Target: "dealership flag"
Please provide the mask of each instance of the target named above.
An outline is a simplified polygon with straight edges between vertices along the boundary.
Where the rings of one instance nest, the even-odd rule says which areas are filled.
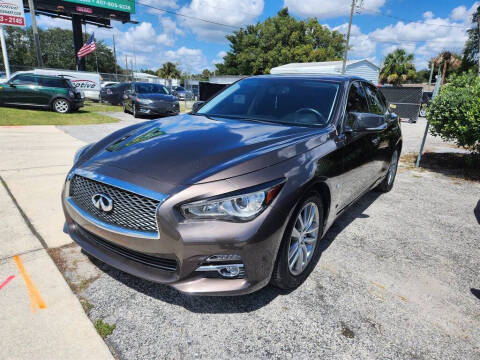
[[[79,59],[95,51],[97,49],[96,48],[94,36],[93,32],[91,36],[89,39],[82,47],[78,52],[77,55]]]

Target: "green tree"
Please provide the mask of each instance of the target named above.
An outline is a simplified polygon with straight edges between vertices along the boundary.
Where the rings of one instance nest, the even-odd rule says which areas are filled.
[[[204,69],[201,74],[201,78],[204,79],[208,80],[213,74],[213,72],[212,72],[208,69]]]
[[[346,43],[343,35],[335,31],[331,31],[326,27],[321,25],[316,19],[298,20],[288,14],[288,9],[284,8],[275,16],[255,25],[249,25],[226,37],[230,43],[230,49],[225,57],[223,63],[216,64],[217,74],[242,75],[252,75],[268,73],[272,67],[294,62],[313,62],[341,60]]]
[[[430,125],[430,131],[433,135],[440,136],[445,140],[450,141],[454,141],[460,146],[480,154],[480,80],[473,71],[468,73],[464,73],[459,76],[454,74],[449,79],[449,83],[441,88],[440,92],[432,101],[427,110],[427,115]]]
[[[39,29],[40,44],[42,52],[42,59],[45,67],[60,69],[68,69],[72,70],[76,69],[76,55],[74,51],[72,31],[58,28],[54,28],[46,30]],[[6,41],[10,64],[12,70],[30,69],[36,67],[37,65],[33,36],[31,28],[26,28],[6,27]],[[96,51],[86,56],[86,71],[97,71],[97,60],[99,72],[115,72],[115,65],[113,53],[101,40],[96,40]],[[118,66],[116,70],[121,70]],[[3,68],[3,60],[1,63]]]
[[[382,84],[387,83],[397,86],[407,82],[409,80],[416,79],[416,72],[414,64],[413,65],[414,56],[413,54],[409,54],[403,49],[399,48],[388,54],[384,59],[382,68],[380,72],[380,81]]]
[[[177,79],[181,77],[181,73],[180,71],[174,63],[170,62],[165,62],[160,69],[157,70],[157,74],[160,78],[167,79]]]
[[[467,30],[468,38],[465,44],[465,47],[463,53],[462,70],[473,69],[477,69],[478,64],[479,44],[477,21],[480,16],[480,7],[479,5],[476,11],[472,17],[472,24],[475,24],[471,29]]]

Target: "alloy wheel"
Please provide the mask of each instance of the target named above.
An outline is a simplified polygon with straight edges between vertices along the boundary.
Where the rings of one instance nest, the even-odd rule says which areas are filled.
[[[394,154],[393,154],[391,162],[389,167],[387,181],[388,185],[391,185],[395,177],[396,172],[398,164],[399,157],[398,154],[398,150],[395,150]]]
[[[61,113],[66,113],[68,112],[70,107],[68,102],[66,100],[60,99],[55,101],[54,106],[55,111]]]
[[[319,228],[319,210],[317,205],[313,202],[308,202],[299,212],[294,224],[290,238],[288,257],[288,264],[291,275],[298,276],[305,270],[312,258],[317,241]]]

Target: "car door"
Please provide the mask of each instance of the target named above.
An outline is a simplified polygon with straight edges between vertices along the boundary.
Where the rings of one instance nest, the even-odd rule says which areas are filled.
[[[129,111],[133,111],[134,99],[136,95],[135,94],[135,84],[131,84],[131,85],[125,93],[126,93],[126,98],[125,103],[126,101],[126,107]]]
[[[36,105],[38,96],[38,88],[34,74],[19,74],[10,80],[3,90],[3,97],[2,102],[6,104],[29,104]]]
[[[340,136],[339,136],[343,143],[342,154],[342,159],[343,171],[341,183],[341,190],[339,196],[339,210],[343,209],[359,197],[372,184],[374,176],[372,174],[372,161],[375,156],[377,146],[375,138],[377,135],[365,132],[361,133],[353,131],[355,113],[362,114],[369,114],[370,110],[365,89],[361,81],[355,81],[350,84],[348,92],[346,109]]]
[[[384,175],[385,170],[390,161],[391,154],[391,150],[389,146],[388,130],[386,126],[383,130],[380,130],[371,134],[372,139],[371,140],[375,147],[375,153],[371,166],[373,178],[372,183]],[[386,124],[390,117],[390,113],[383,97],[375,86],[369,83],[364,83],[367,97],[369,103],[370,113],[382,117]]]
[[[68,86],[65,79],[61,78],[39,76],[37,77],[38,89],[38,104],[46,106],[50,105],[52,99],[58,95],[66,96],[68,92]]]

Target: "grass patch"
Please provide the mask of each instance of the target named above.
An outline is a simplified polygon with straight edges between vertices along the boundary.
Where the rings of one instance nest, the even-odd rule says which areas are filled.
[[[105,340],[107,336],[111,335],[114,329],[115,329],[115,325],[111,325],[107,323],[103,322],[103,320],[102,319],[98,319],[94,324],[95,327],[100,336]]]
[[[87,109],[88,111],[95,112],[123,112],[123,110],[122,106],[114,105],[103,103],[97,103],[89,101],[86,101],[83,109]]]
[[[121,107],[99,104],[86,103],[86,105],[79,110],[68,114],[60,114],[50,110],[43,109],[0,107],[0,126],[38,125],[82,125],[89,124],[112,123],[117,122],[120,120],[98,113],[104,111],[121,111]]]
[[[86,314],[88,315],[91,310],[94,306],[85,298],[80,296],[79,299],[82,306]]]
[[[428,152],[423,155],[420,164],[420,169],[441,173],[447,176],[463,178],[469,180],[480,181],[480,154],[462,153],[434,153]],[[406,168],[414,168],[417,158],[417,154],[407,154],[401,157],[402,162]]]

